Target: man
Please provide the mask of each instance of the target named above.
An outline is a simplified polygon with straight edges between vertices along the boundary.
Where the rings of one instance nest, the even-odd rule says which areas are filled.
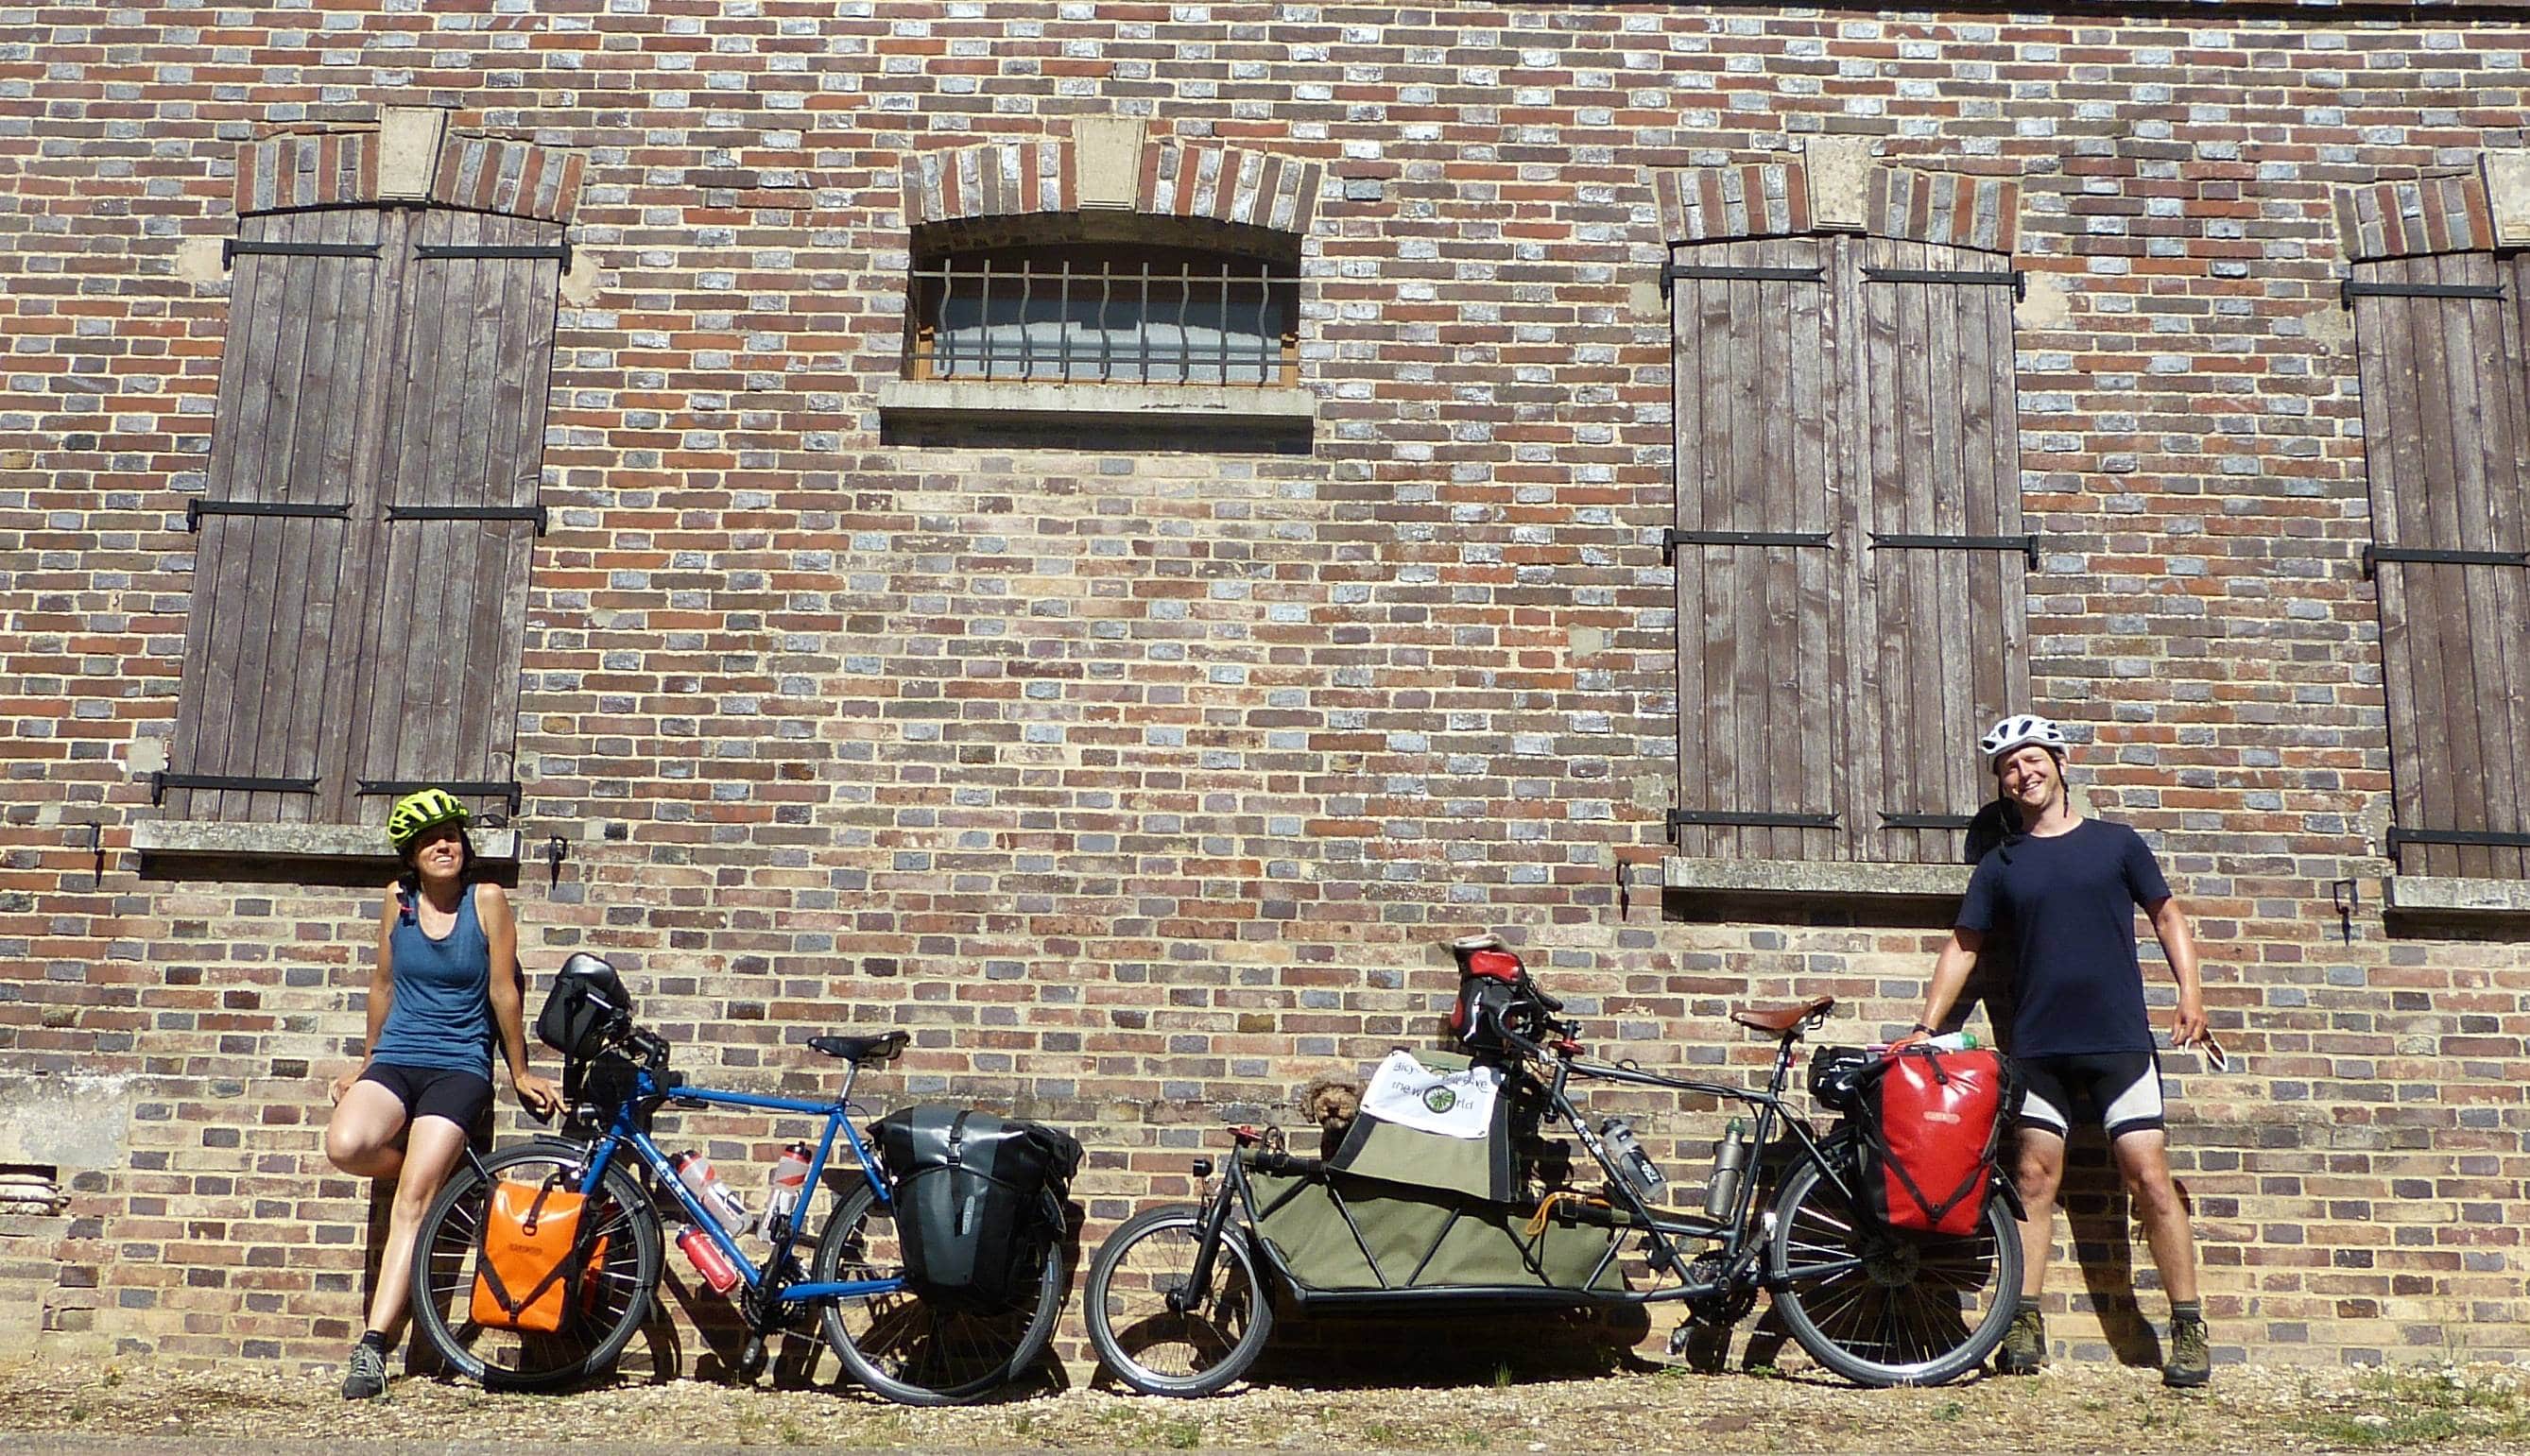
[[[2039,1307],[2071,1116],[2082,1102],[2105,1127],[2172,1306],[2171,1353],[2163,1377],[2171,1387],[2203,1386],[2211,1377],[2190,1219],[2169,1173],[2159,1066],[2146,1009],[2133,927],[2133,908],[2143,907],[2179,987],[2172,1045],[2202,1041],[2206,1027],[2195,948],[2187,924],[2150,850],[2130,828],[2075,815],[2062,781],[2067,739],[2056,723],[2020,714],[1995,724],[1978,745],[2023,829],[1981,858],[1933,975],[1921,1020],[1905,1041],[1929,1037],[1951,1012],[1990,934],[2011,951],[2015,1007],[2008,1045],[2029,1090],[2019,1124],[2016,1183],[2027,1213],[2021,1229],[2026,1270],[2018,1312],[1996,1362],[1999,1374],[2031,1374],[2045,1363],[2047,1342]]]

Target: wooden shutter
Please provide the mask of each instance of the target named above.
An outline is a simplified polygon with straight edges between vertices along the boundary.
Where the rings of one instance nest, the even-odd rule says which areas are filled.
[[[191,512],[197,535],[183,681],[169,766],[158,786],[175,818],[305,822],[318,814],[319,759],[329,721],[320,708],[341,662],[334,648],[355,635],[359,612],[343,608],[357,581],[344,568],[364,530],[358,487],[365,439],[361,427],[384,389],[403,259],[393,216],[367,209],[248,217],[234,246],[232,307],[203,495]]]
[[[2520,878],[2525,874],[2526,784],[2524,691],[2525,566],[2522,499],[2526,377],[2521,266],[2481,252],[2359,264],[2347,289],[2356,323],[2374,541],[2365,558],[2378,591],[2392,773],[2392,852],[2405,874]]]
[[[536,506],[563,239],[560,225],[485,214],[435,212],[424,215],[412,263],[404,345],[405,384],[388,408],[379,474],[383,509],[372,567],[376,577],[363,691],[350,705],[357,733],[346,747],[357,791],[379,799],[426,782],[450,785],[479,808],[513,809],[515,729],[529,561],[540,518]]]
[[[1671,268],[1678,523],[1669,537],[1677,571],[1680,791],[1672,824],[1682,854],[1728,858],[1832,858],[1842,837],[1834,789],[1842,724],[1842,614],[1831,538],[1842,486],[1833,400],[1840,371],[1829,281],[1843,239],[1736,241],[1678,249]]]
[[[520,662],[562,249],[559,224],[454,211],[344,209],[249,217],[242,224],[210,468],[196,515],[201,531],[176,736],[159,787],[173,817],[242,821],[378,822],[398,785],[425,781],[468,788],[478,807],[515,809],[513,760]]]
[[[1933,244],[1867,239],[1845,296],[1859,337],[1847,418],[1854,420],[1853,498],[1852,763],[1845,805],[1856,859],[1956,863],[1967,819],[1994,791],[1973,747],[1984,727],[2008,712],[2028,709],[2025,575],[2037,563],[2020,512],[2012,309],[2015,294],[2008,262],[1991,254]]]

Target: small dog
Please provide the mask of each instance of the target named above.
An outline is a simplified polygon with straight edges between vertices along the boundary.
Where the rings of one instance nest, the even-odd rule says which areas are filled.
[[[1358,1115],[1363,1089],[1357,1078],[1333,1072],[1315,1077],[1300,1089],[1296,1101],[1302,1117],[1321,1126],[1324,1154],[1331,1155]]]

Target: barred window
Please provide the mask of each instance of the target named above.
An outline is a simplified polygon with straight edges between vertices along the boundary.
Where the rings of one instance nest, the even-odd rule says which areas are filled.
[[[1295,383],[1297,282],[1295,268],[1280,260],[1196,249],[1070,243],[945,252],[918,264],[908,375],[916,379],[1270,387]]]

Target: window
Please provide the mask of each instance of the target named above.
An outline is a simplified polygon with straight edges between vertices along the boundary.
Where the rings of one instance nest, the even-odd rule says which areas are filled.
[[[1862,236],[1823,235],[1693,243],[1674,248],[1671,269],[1678,523],[1669,533],[1678,588],[1679,807],[1670,817],[1681,855],[1706,858],[1958,862],[1967,819],[1992,792],[1971,748],[1986,722],[2027,702],[2024,574],[2038,564],[2020,510],[2011,307],[2016,277],[1999,254],[1959,246]]]
[[[564,229],[556,222],[443,209],[358,207],[248,216],[234,243],[232,301],[205,489],[188,513],[198,535],[181,697],[169,770],[154,777],[153,793],[177,819],[333,824],[382,821],[387,797],[423,782],[450,784],[479,809],[515,810],[514,736],[531,536],[543,519],[537,496]]]
[[[2530,673],[2519,648],[2530,623],[2530,539],[2524,528],[2523,452],[2530,449],[2530,351],[2520,310],[2530,280],[2525,255],[2471,251],[2357,263],[2345,292],[2355,322],[2373,530],[2363,563],[2377,589],[2391,753],[2392,808],[2388,847],[2402,875],[2509,879],[2530,877]]]
[[[947,255],[917,273],[920,302],[913,359],[916,378],[1280,386],[1293,381],[1295,277],[1268,261],[1179,249],[1147,249],[1129,254],[1100,245],[998,249]]]

